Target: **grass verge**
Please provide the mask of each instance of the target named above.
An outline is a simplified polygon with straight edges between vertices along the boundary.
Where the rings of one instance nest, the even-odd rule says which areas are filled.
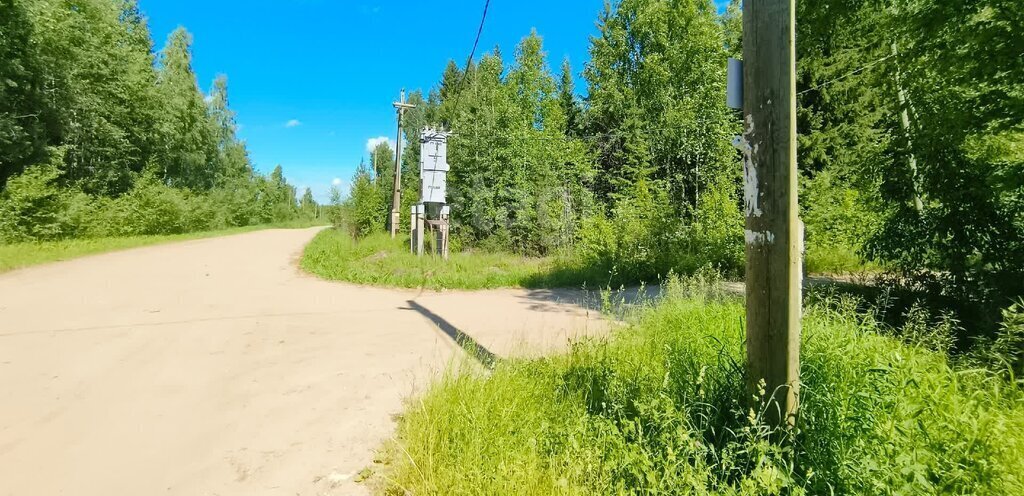
[[[815,245],[809,245],[805,254],[805,269],[806,273],[825,274],[851,274],[878,273],[882,271],[882,267],[877,263],[870,261],[866,261],[852,248],[840,245],[822,247]]]
[[[490,374],[469,372],[448,375],[410,406],[400,422],[397,440],[390,448],[382,479],[387,494],[745,494],[1024,494],[1024,397],[1018,387],[986,371],[953,368],[944,356],[881,335],[870,317],[814,306],[804,316],[802,364],[802,410],[798,425],[783,448],[769,442],[770,431],[762,424],[759,400],[744,392],[743,303],[708,294],[706,283],[668,283],[666,298],[658,307],[642,311],[610,340],[579,343],[568,354],[543,359],[503,361]]]
[[[160,235],[63,240],[59,241],[18,243],[5,245],[0,245],[0,273],[43,263],[66,260],[89,255],[174,241],[197,239],[228,235],[270,228],[301,228],[319,225],[319,223],[306,221],[293,221],[288,222],[233,228],[221,230],[169,235]]]
[[[341,280],[355,283],[397,287],[439,289],[478,289],[508,287],[540,287],[561,282],[570,286],[575,285],[573,280],[566,278],[556,280],[545,277],[552,272],[554,260],[550,258],[525,257],[506,253],[475,251],[452,253],[448,261],[429,255],[418,257],[409,252],[408,238],[391,239],[387,233],[374,234],[356,241],[340,230],[333,229],[320,232],[304,250],[301,265],[304,270],[329,280]]]

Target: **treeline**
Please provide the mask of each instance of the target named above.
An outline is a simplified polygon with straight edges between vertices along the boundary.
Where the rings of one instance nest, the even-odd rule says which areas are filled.
[[[135,0],[0,0],[0,242],[138,234],[166,234],[290,220],[316,211],[308,190],[300,209],[295,189],[285,181],[279,166],[268,178],[254,172],[244,143],[238,139],[234,112],[230,109],[226,76],[217,76],[208,95],[201,91],[192,68],[191,35],[182,27],[171,33],[163,49],[156,54],[145,19]]]
[[[740,128],[724,104],[725,27],[711,2],[689,2],[687,6],[656,2],[621,2],[601,15],[599,36],[592,40],[592,59],[583,72],[588,84],[588,99],[581,101],[574,86],[574,71],[566,59],[557,74],[551,69],[537,32],[521,40],[508,63],[498,46],[465,69],[450,61],[439,84],[425,96],[413,92],[410,99],[418,107],[405,115],[408,144],[403,155],[403,215],[418,198],[419,129],[428,124],[455,130],[449,145],[449,202],[452,206],[454,244],[568,258],[599,281],[654,280],[672,270],[687,273],[709,264],[727,272],[738,273],[742,264],[743,223],[736,195],[740,173],[730,139]],[[354,179],[350,209],[367,213],[360,230],[379,228],[390,203],[390,170],[362,166]],[[644,57],[632,41],[644,36],[643,50],[666,56]],[[362,198],[372,198],[380,203],[366,209]],[[382,172],[375,182],[374,169]]]
[[[894,283],[927,294],[970,326],[992,327],[1001,319],[999,309],[1024,296],[1024,39],[1024,11],[1016,0],[905,1],[831,1],[798,3],[798,158],[803,182],[802,199],[809,246],[826,248],[845,245],[878,262],[898,276]]]
[[[418,130],[427,124],[443,125],[455,132],[449,148],[449,194],[457,243],[537,254],[568,253],[612,282],[645,279],[708,264],[734,274],[742,269],[741,165],[729,139],[740,133],[739,116],[724,107],[726,57],[742,57],[742,20],[738,0],[720,14],[709,0],[623,0],[609,4],[597,21],[599,32],[590,39],[590,60],[582,71],[587,87],[582,100],[573,87],[574,73],[567,60],[556,74],[549,65],[536,32],[523,39],[508,62],[497,46],[465,70],[452,61],[428,95],[412,94],[418,108],[406,115],[407,145],[403,157],[403,217],[418,196]],[[898,276],[898,281],[953,301],[969,301],[991,320],[1024,290],[1024,36],[1024,12],[1015,0],[909,1],[826,0],[798,2],[798,112],[801,201],[811,270],[842,270],[868,260]],[[381,229],[390,203],[390,168],[363,166],[356,175],[350,207],[362,209],[361,229]]]

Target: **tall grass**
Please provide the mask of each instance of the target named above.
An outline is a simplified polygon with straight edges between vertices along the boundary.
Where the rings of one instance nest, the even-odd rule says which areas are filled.
[[[871,273],[881,272],[882,268],[878,263],[864,260],[854,249],[843,245],[822,246],[814,245],[809,245],[805,254],[805,273],[830,274]]]
[[[1024,401],[1018,388],[989,372],[952,368],[943,355],[881,335],[870,318],[824,305],[810,308],[804,318],[802,365],[802,410],[796,429],[787,433],[788,442],[780,445],[768,441],[771,434],[761,421],[759,398],[750,396],[744,389],[743,308],[740,301],[707,296],[698,284],[669,283],[665,300],[655,308],[643,311],[609,340],[578,343],[568,354],[544,359],[503,361],[491,372],[449,374],[422,397],[412,402],[400,423],[398,437],[389,450],[391,467],[384,471],[385,493],[427,494],[1024,494]]]
[[[331,229],[320,233],[305,249],[301,264],[304,270],[324,278],[363,284],[413,288],[444,289],[477,289],[511,287],[542,288],[583,286],[594,288],[642,283],[657,283],[662,280],[656,271],[596,261],[582,253],[570,251],[546,257],[526,256],[480,248],[463,251],[453,250],[447,261],[432,253],[428,246],[423,257],[414,256],[410,251],[408,237],[391,238],[385,233],[373,233],[357,240],[343,229]]]
[[[447,289],[474,289],[525,286],[539,274],[545,272],[551,264],[551,259],[520,256],[506,253],[477,251],[452,253],[447,261],[436,255],[427,254],[421,258],[411,253],[407,237],[393,240],[385,233],[375,233],[356,241],[348,234],[336,228],[320,232],[304,251],[301,263],[303,269],[324,278],[358,283],[412,288]]]

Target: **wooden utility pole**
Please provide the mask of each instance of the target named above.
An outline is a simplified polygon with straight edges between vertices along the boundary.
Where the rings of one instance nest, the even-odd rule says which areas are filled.
[[[405,102],[405,91],[403,87],[400,94],[400,100],[397,102],[393,102],[397,115],[397,135],[396,140],[395,163],[393,198],[389,226],[391,237],[395,239],[400,223],[401,191],[401,164],[402,142],[402,121],[405,111],[416,106]]]
[[[795,0],[744,0],[743,5],[743,88],[744,134],[739,144],[744,154],[744,190],[746,225],[746,303],[747,361],[750,386],[756,393],[764,382],[766,422],[777,426],[794,422],[798,404],[802,265],[802,228],[798,216],[798,175],[796,161],[795,20]]]
[[[897,45],[896,42],[891,42],[891,55],[894,59],[894,64],[896,68],[895,77],[900,115],[901,126],[906,140],[906,150],[908,157],[908,166],[910,167],[914,205],[915,209],[920,214],[923,210],[923,202],[921,198],[917,162],[913,150],[913,144],[909,113],[908,109],[910,105],[902,83],[902,76],[899,67],[899,60],[894,58],[898,55]]]

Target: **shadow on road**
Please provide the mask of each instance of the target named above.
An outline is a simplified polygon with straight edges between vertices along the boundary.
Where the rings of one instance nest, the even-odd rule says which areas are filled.
[[[459,346],[468,352],[485,366],[489,369],[493,369],[499,358],[492,352],[483,346],[470,336],[460,330],[443,318],[422,305],[413,300],[408,300],[409,309],[416,311],[431,321],[443,332],[447,335]]]
[[[607,291],[604,295],[600,290],[572,289],[563,288],[557,289],[528,289],[525,295],[518,297],[528,301],[530,309],[536,311],[572,313],[580,308],[592,311],[617,311],[625,308],[658,301],[662,295],[662,291],[659,285],[640,287],[628,287]]]

